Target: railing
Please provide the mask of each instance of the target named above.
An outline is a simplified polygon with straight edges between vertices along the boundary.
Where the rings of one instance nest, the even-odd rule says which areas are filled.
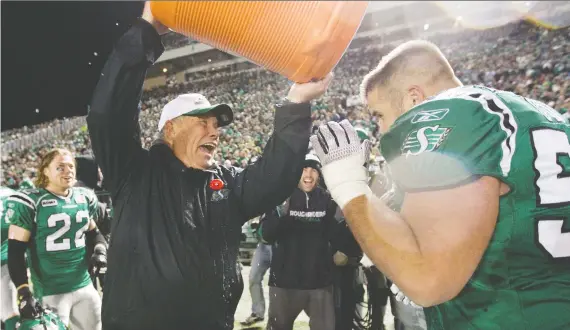
[[[43,143],[51,139],[55,139],[81,127],[86,124],[85,116],[63,119],[61,122],[55,125],[42,128],[34,132],[1,144],[2,153],[8,153],[30,147],[36,144]]]

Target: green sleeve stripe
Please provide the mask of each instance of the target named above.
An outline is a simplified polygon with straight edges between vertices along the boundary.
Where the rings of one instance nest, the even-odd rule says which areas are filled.
[[[11,201],[26,206],[35,212],[36,209],[34,203],[30,203],[30,199],[21,198],[23,197],[20,195],[13,195],[8,198],[8,201]]]

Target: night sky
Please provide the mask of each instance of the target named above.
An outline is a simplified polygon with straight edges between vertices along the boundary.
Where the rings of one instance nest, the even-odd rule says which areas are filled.
[[[1,1],[1,23],[1,130],[35,124],[55,118],[69,117],[86,114],[88,103],[105,61],[114,43],[126,30],[142,12],[144,2],[42,2],[29,2]]]

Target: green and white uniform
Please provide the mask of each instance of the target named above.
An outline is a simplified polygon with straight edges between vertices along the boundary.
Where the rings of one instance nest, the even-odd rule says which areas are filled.
[[[11,280],[9,273],[7,262],[8,254],[8,233],[10,222],[7,216],[12,212],[7,209],[7,201],[9,196],[14,193],[14,190],[4,187],[0,187],[0,204],[1,244],[1,286],[0,288],[2,305],[1,316],[2,321],[5,321],[15,315],[18,315],[17,298],[17,292],[15,287]]]
[[[444,189],[465,184],[480,176],[496,177],[510,187],[510,192],[500,198],[500,208],[494,234],[475,273],[459,295],[451,301],[425,310],[428,329],[538,329],[545,330],[570,328],[570,125],[558,112],[542,103],[505,92],[478,86],[464,86],[443,92],[417,106],[400,117],[381,140],[381,151],[389,164],[393,179],[400,190],[407,192]]]
[[[14,193],[8,200],[8,208],[14,211],[11,220],[12,224],[30,231],[31,235],[28,252],[28,263],[35,296],[45,304],[56,309],[59,317],[67,324],[70,319],[86,320],[90,324],[84,323],[79,325],[79,329],[100,329],[100,298],[93,286],[88,271],[88,257],[86,253],[85,232],[89,229],[90,220],[96,218],[98,213],[98,201],[93,191],[85,188],[73,187],[66,198],[54,194],[44,189],[27,190]],[[77,312],[81,315],[70,315],[72,305]],[[75,307],[79,304],[79,305],[89,305],[82,309]]]
[[[12,215],[13,211],[8,212],[7,205],[7,201],[10,196],[14,193],[14,190],[6,187],[0,187],[0,207],[1,239],[1,266],[7,265],[8,251],[8,234],[10,223],[9,216],[6,215]]]

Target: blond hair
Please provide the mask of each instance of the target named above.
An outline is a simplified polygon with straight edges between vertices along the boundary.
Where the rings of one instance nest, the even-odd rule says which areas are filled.
[[[415,79],[422,78],[424,82],[428,84],[441,79],[453,79],[455,76],[451,66],[439,48],[433,43],[423,40],[413,40],[401,44],[381,59],[377,67],[365,76],[360,88],[360,96],[365,104],[369,93],[377,87],[387,87],[391,89],[397,89],[399,83],[403,82],[406,78],[413,77]]]
[[[37,177],[34,183],[35,183],[36,187],[46,188],[49,183],[49,178],[44,174],[44,170],[49,166],[55,157],[59,155],[64,156],[62,155],[67,155],[71,156],[74,160],[75,165],[75,160],[72,153],[68,150],[63,148],[56,148],[51,150],[42,157],[40,161],[40,164],[37,170]]]

